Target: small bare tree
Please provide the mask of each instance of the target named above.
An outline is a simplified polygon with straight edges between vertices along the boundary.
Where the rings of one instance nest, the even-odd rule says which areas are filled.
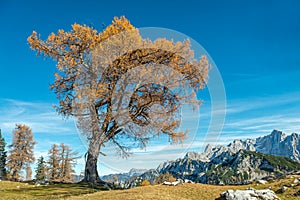
[[[49,150],[48,153],[48,157],[49,157],[47,162],[48,166],[48,179],[51,181],[59,182],[60,180],[60,165],[61,159],[59,147],[57,144],[53,144]]]
[[[64,143],[59,144],[61,145],[53,144],[52,146],[48,153],[49,158],[48,161],[48,177],[50,181],[57,182],[72,182],[72,179],[75,172],[74,168],[73,168],[76,163],[76,161],[79,157],[77,156],[77,152],[74,152],[69,146],[64,144]]]
[[[61,143],[60,146],[60,153],[61,157],[60,168],[60,182],[66,182],[64,183],[72,182],[73,180],[73,175],[75,174],[74,165],[76,164],[76,160],[80,157],[77,156],[78,153],[73,151],[69,146],[64,144],[65,143]]]

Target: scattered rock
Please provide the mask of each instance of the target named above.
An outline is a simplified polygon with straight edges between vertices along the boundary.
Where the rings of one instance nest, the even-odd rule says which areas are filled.
[[[300,175],[300,171],[298,171],[293,174],[297,175]]]
[[[185,178],[184,183],[195,183],[193,181],[186,179]]]
[[[258,180],[257,182],[261,184],[266,184],[269,183],[265,180]]]
[[[172,182],[173,187],[174,186],[176,186],[181,183],[178,181],[174,181],[176,182]]]
[[[166,181],[165,182],[164,180],[163,185],[171,185],[173,183]]]
[[[220,198],[217,199],[220,200],[257,200],[261,199],[266,200],[277,200],[281,199],[277,196],[276,195],[274,191],[268,189],[264,190],[256,190],[252,188],[250,188],[246,190],[238,190],[234,191],[232,190],[228,190],[225,192],[221,193]]]
[[[276,195],[274,191],[267,189],[265,190],[257,190],[255,191],[261,199],[266,200],[279,200],[280,198]]]
[[[170,182],[166,181],[163,182],[163,185],[176,186],[183,183],[184,182],[180,179],[174,182]]]
[[[170,181],[166,181],[162,183],[164,184],[163,185],[175,186],[181,184],[181,182],[180,181],[168,182]]]
[[[296,178],[293,182],[293,183],[297,184],[295,183],[299,183],[299,179]]]
[[[282,186],[281,189],[282,193],[284,193],[287,189],[287,187],[286,186]]]

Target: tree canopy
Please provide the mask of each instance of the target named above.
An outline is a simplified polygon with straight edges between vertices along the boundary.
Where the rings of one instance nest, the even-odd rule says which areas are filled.
[[[53,58],[57,63],[58,70],[55,74],[55,80],[50,88],[56,93],[59,103],[56,108],[59,113],[67,117],[72,116],[77,118],[79,129],[86,135],[90,145],[88,150],[84,181],[94,184],[100,182],[97,170],[97,161],[101,148],[108,142],[115,145],[123,157],[129,156],[130,145],[122,143],[124,138],[131,138],[140,147],[145,147],[149,138],[155,135],[164,134],[168,135],[173,142],[179,142],[185,139],[187,133],[175,131],[181,123],[180,106],[184,104],[199,105],[201,102],[195,98],[197,91],[205,86],[209,67],[208,61],[204,55],[199,59],[195,59],[189,40],[181,42],[175,42],[171,40],[163,39],[150,40],[141,36],[138,30],[124,17],[113,19],[112,24],[99,33],[91,27],[84,25],[74,24],[71,31],[59,30],[56,34],[51,33],[45,41],[41,40],[38,34],[34,32],[28,38],[29,46],[40,55]]]

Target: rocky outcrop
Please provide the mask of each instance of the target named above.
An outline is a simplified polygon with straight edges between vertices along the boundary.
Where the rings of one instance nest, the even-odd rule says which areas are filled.
[[[296,133],[292,133],[291,135],[287,135],[280,131],[274,130],[271,134],[266,136],[257,138],[256,140],[255,151],[256,151],[267,154],[282,156],[290,158],[299,162],[300,160],[300,156],[299,152],[300,148],[300,135]]]
[[[277,176],[281,176],[286,174],[290,172],[296,171],[300,169],[300,163],[288,158],[276,156],[269,155],[245,150],[241,150],[235,154],[231,156],[227,156],[222,162],[217,162],[211,161],[205,171],[206,181],[205,183],[216,184],[246,184],[259,179],[276,175]]]
[[[147,171],[140,176],[143,180],[148,180],[151,184],[155,182],[153,181],[155,181],[157,177],[159,177],[160,174],[159,173],[156,169],[151,169]]]
[[[232,190],[228,190],[225,192],[221,193],[220,198],[215,199],[217,200],[261,200],[259,199],[266,200],[280,200],[280,199],[275,193],[275,192],[269,189],[263,190],[256,190],[252,188],[250,188],[246,190],[238,190],[234,191]]]
[[[228,152],[235,153],[242,149],[243,150],[256,151],[261,153],[274,155],[279,156],[287,157],[299,162],[300,162],[300,135],[296,133],[292,133],[291,135],[287,135],[282,132],[277,130],[273,130],[269,135],[261,137],[254,139],[239,140],[239,139],[234,140],[234,141],[226,146],[219,145],[213,146],[209,144],[205,149],[203,153],[195,153],[192,157],[199,158],[203,161],[211,160],[218,156],[224,152]]]
[[[197,159],[198,158],[193,159],[187,156],[187,155],[182,159],[178,159],[174,161],[165,163],[163,168],[159,167],[157,170],[160,174],[164,174],[168,172],[174,176],[175,178],[192,180],[198,182],[204,182],[200,179],[204,173],[205,169],[207,163]]]
[[[208,162],[203,162],[202,157],[198,157],[193,154],[188,153],[187,155],[180,159],[173,161],[169,161],[160,165],[156,171],[160,174],[164,174],[167,172],[176,178],[183,179],[188,179],[196,182],[222,185],[225,184],[245,184],[267,177],[283,175],[291,172],[300,170],[300,163],[288,158],[264,154],[246,150],[239,150],[238,152],[226,151],[220,153]]]

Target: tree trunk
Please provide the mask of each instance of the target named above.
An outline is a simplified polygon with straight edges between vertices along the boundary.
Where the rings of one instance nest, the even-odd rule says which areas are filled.
[[[103,184],[104,182],[100,179],[97,168],[98,155],[99,157],[101,143],[98,141],[92,140],[89,146],[89,148],[87,154],[87,158],[85,167],[85,171],[84,178],[82,181],[82,182],[86,182],[90,185]],[[98,140],[100,139],[95,139]]]

